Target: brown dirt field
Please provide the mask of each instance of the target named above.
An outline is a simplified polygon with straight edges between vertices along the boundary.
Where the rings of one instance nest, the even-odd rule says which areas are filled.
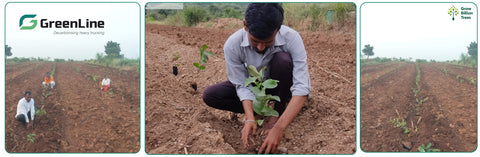
[[[146,87],[145,92],[146,124],[146,153],[153,154],[253,154],[255,147],[244,148],[241,144],[240,133],[242,126],[243,114],[233,114],[229,112],[214,109],[206,106],[201,98],[202,92],[207,86],[227,80],[223,51],[223,45],[226,40],[236,29],[218,29],[177,27],[152,24],[146,24],[146,62],[145,79]],[[355,33],[353,28],[350,32],[300,32],[307,50],[309,70],[311,77],[311,97],[291,124],[286,129],[280,147],[288,148],[288,154],[351,154],[355,152]],[[203,43],[208,45],[207,50],[217,55],[209,60],[204,71],[198,73],[192,63],[198,61],[199,49]],[[172,68],[174,64],[179,64],[178,76],[172,75]],[[190,86],[189,82],[197,82],[198,90],[194,91]],[[180,59],[175,60],[173,53],[179,52]],[[263,141],[256,141],[257,145]]]
[[[421,73],[420,84],[421,88],[420,92],[415,96],[412,88],[416,87],[415,80],[417,73],[414,63],[409,63],[396,71],[381,77],[368,85],[361,87],[361,149],[367,152],[390,152],[407,151],[416,152],[418,147],[423,144],[427,144],[431,142],[433,148],[439,149],[443,152],[470,152],[476,149],[477,136],[476,123],[476,87],[470,85],[466,82],[462,83],[451,77],[445,77],[441,70],[433,64],[419,64]],[[410,133],[404,133],[402,128],[395,128],[393,123],[389,122],[391,118],[396,118],[405,119],[407,127],[411,130]],[[416,99],[425,99],[428,98],[419,108]],[[402,143],[411,143],[411,150],[406,149]]]
[[[112,95],[106,92],[100,92],[98,83],[83,77],[84,73],[91,74],[93,70],[85,68],[76,73],[75,68],[85,63],[77,63],[67,62],[63,63],[57,62],[54,76],[56,84],[54,89],[42,89],[41,83],[46,72],[52,70],[53,66],[53,62],[46,62],[33,71],[23,73],[6,84],[6,150],[11,153],[24,152],[116,152],[136,152],[140,149],[139,138],[139,115],[138,111],[139,101],[139,91],[135,93],[128,93],[132,96],[136,94],[137,99],[122,99],[121,95],[114,94]],[[14,117],[18,101],[23,95],[24,90],[31,90],[35,105],[46,110],[46,114],[35,117],[35,130],[25,130],[21,123],[16,121]],[[126,87],[130,86],[134,88],[139,89],[139,79],[132,75],[122,75],[131,83],[123,83]],[[31,133],[36,134],[34,143],[27,142],[27,135]],[[47,93],[51,93],[48,97],[42,96]],[[115,83],[115,79],[111,77],[113,83]],[[117,87],[112,86],[113,90]]]
[[[377,79],[387,74],[394,72],[399,68],[405,65],[401,63],[395,63],[397,64],[379,65],[379,68],[374,68],[374,67],[366,69],[364,72],[360,72],[364,75],[361,75],[361,85],[364,86],[365,86],[372,82],[372,81]]]

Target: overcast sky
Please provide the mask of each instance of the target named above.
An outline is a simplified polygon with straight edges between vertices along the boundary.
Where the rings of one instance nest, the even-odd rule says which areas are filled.
[[[135,3],[32,3],[28,4],[24,3],[10,3],[6,5],[6,44],[12,47],[12,51],[13,55],[9,57],[28,57],[57,58],[81,60],[86,59],[95,58],[96,53],[104,53],[104,47],[108,41],[120,42],[121,52],[126,58],[135,59],[139,57],[140,53],[140,6]],[[92,21],[104,20],[105,24],[104,28],[40,28],[40,19],[48,19],[48,21],[77,21],[80,19],[84,22],[88,19]],[[20,18],[26,14],[36,14],[37,26],[31,30],[20,30],[19,23]],[[71,32],[104,32],[104,35],[64,35],[54,34],[54,31],[60,32],[64,31]],[[33,18],[28,18],[23,21],[25,26],[31,26],[30,22]]]
[[[477,9],[475,5],[471,3],[364,3],[360,9],[360,28],[361,50],[367,43],[374,47],[374,57],[397,57],[417,59],[433,59],[439,61],[452,60],[460,58],[461,53],[467,53],[467,46],[473,41],[477,42]],[[449,9],[454,6],[461,12],[461,7],[467,8],[471,8],[473,13],[470,20],[462,19],[460,13],[452,21],[452,17],[448,13]]]

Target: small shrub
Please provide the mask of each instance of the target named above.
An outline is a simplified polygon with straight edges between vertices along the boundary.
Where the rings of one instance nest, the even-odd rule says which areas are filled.
[[[35,137],[36,135],[32,133],[31,133],[27,135],[27,141],[29,141],[33,143],[34,143]]]
[[[431,147],[433,145],[430,143],[428,143],[426,147],[423,143],[422,145],[418,147],[419,152],[440,152],[440,149],[435,149]]]
[[[409,132],[411,131],[406,125],[406,123],[404,119],[402,119],[390,118],[390,122],[394,124],[394,127],[401,128],[403,129],[405,134],[411,133]]]
[[[200,61],[198,62],[193,63],[194,66],[198,68],[198,71],[204,70],[206,68],[204,64],[206,64],[209,58],[207,57],[210,56],[215,56],[212,52],[206,51],[205,51],[207,47],[207,45],[205,44],[203,44],[200,50]]]

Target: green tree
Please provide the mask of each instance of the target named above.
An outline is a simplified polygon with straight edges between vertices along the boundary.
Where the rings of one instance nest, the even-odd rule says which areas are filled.
[[[372,46],[369,45],[371,44],[367,44],[366,46],[365,44],[365,48],[361,51],[367,56],[367,61],[369,57],[369,56],[373,56],[374,54],[373,49],[375,48]]]
[[[469,46],[467,47],[468,51],[468,54],[473,57],[476,58],[477,58],[477,46],[478,46],[476,42],[471,42]]]
[[[223,12],[223,14],[224,12],[223,17],[230,18],[241,18],[241,12],[236,10],[235,9],[231,7],[227,7]]]
[[[121,51],[120,44],[116,42],[110,41],[108,41],[106,46],[105,44],[105,52],[107,55],[107,57],[118,58],[123,58],[123,55],[120,54]]]
[[[188,8],[185,8],[184,11],[184,19],[187,26],[193,26],[197,24],[203,20],[207,16],[207,12],[204,8],[196,7],[192,7]]]
[[[12,55],[11,49],[13,48],[9,47],[11,46],[5,45],[5,56],[7,57]]]

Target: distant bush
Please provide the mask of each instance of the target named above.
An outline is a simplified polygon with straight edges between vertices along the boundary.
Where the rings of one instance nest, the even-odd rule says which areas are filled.
[[[54,59],[55,62],[65,62],[65,59]]]
[[[191,8],[186,8],[183,10],[184,16],[184,20],[186,25],[189,26],[194,26],[200,22],[202,22],[206,17],[207,19],[207,13],[206,9],[198,7],[189,7]]]
[[[139,64],[139,59],[135,59],[121,58],[112,57],[104,55],[101,53],[97,53],[95,59],[86,61],[86,62],[90,63],[97,64],[110,67],[133,67],[138,68],[140,63]]]

